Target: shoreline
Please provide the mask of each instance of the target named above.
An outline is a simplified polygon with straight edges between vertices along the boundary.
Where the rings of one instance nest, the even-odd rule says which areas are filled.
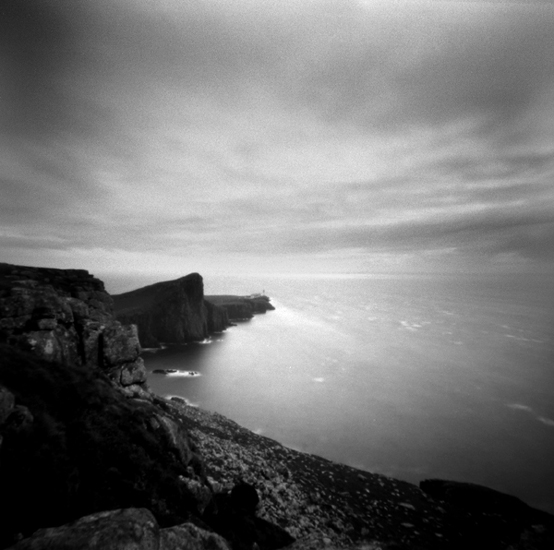
[[[489,548],[507,548],[509,535],[517,523],[524,533],[533,531],[532,525],[543,524],[551,537],[554,527],[554,515],[531,508],[515,497],[478,485],[439,480],[426,482],[435,493],[448,489],[441,499],[424,491],[417,485],[377,473],[368,472],[311,454],[292,449],[266,436],[257,434],[223,415],[190,404],[180,397],[168,399],[157,397],[178,410],[205,461],[208,479],[216,492],[227,491],[240,480],[253,484],[261,498],[259,516],[286,529],[292,536],[306,544],[298,548],[351,547],[355,544],[397,544],[399,548],[444,549]],[[487,539],[491,546],[482,546]]]

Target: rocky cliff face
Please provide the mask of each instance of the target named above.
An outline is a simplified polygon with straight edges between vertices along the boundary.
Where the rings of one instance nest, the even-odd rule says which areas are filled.
[[[229,320],[226,311],[204,300],[203,281],[199,274],[194,273],[176,280],[162,282],[122,294],[113,296],[117,319],[126,324],[131,323],[137,325],[139,338],[144,347],[158,347],[161,342],[180,343],[203,340],[212,332],[221,331],[229,326]]]
[[[46,361],[68,366],[79,365],[99,369],[106,373],[114,383],[130,395],[148,396],[145,367],[139,355],[141,350],[136,326],[123,324],[114,318],[112,297],[105,291],[104,283],[84,270],[67,270],[18,266],[0,263],[0,341],[25,351],[29,351]]]
[[[225,310],[230,320],[243,320],[252,318],[255,314],[264,313],[275,309],[267,296],[263,295],[240,296],[230,295],[214,295],[210,296],[206,296],[206,301]]]

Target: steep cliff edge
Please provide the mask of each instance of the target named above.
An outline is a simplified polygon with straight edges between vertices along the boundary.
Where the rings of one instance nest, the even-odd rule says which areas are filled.
[[[118,386],[130,395],[147,396],[146,373],[143,361],[139,356],[141,350],[136,326],[122,324],[114,318],[112,297],[106,292],[103,282],[84,270],[68,270],[19,266],[2,263],[0,267],[0,343],[6,343],[24,351],[29,351],[47,361],[68,366],[79,365],[102,370]]]
[[[197,273],[193,273],[179,279],[157,283],[129,292],[113,296],[115,311],[118,320],[126,324],[131,323],[138,326],[138,333],[141,344],[146,347],[158,347],[161,342],[180,343],[203,340],[212,332],[221,331],[229,326],[229,320],[226,311],[204,300],[203,283],[202,277]]]
[[[125,293],[113,296],[115,312],[118,320],[126,324],[135,324],[138,328],[138,333],[141,344],[146,347],[157,347],[162,343],[184,343],[203,340],[212,333],[224,330],[231,325],[231,321],[248,319],[259,313],[263,313],[274,309],[268,297],[260,295],[244,296],[226,295],[204,296],[202,277],[196,272],[175,280],[161,282]]]

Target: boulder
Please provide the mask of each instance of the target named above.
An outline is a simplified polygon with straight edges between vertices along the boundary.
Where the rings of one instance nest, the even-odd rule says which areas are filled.
[[[146,382],[147,378],[147,374],[143,359],[139,357],[134,362],[124,365],[121,370],[121,385],[126,386],[137,384],[142,384]]]
[[[191,523],[184,524],[161,530],[160,535],[160,550],[230,550],[228,543],[218,534],[202,529]]]
[[[74,522],[57,527],[40,529],[31,536],[12,546],[11,550],[131,550],[159,550],[160,530],[155,518],[149,510],[136,508],[129,508],[95,513],[81,518]]]

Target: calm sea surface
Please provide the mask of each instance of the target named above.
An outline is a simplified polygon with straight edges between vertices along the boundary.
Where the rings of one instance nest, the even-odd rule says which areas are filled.
[[[160,395],[178,395],[206,409],[222,413],[250,429],[273,438],[286,445],[361,468],[418,483],[422,478],[437,477],[480,483],[516,495],[532,505],[554,512],[554,279],[545,277],[489,276],[430,277],[426,276],[348,276],[326,277],[204,278],[205,294],[266,292],[277,309],[213,336],[208,342],[143,353],[148,370],[167,368],[197,371],[199,376],[185,377],[148,374],[151,387]]]

